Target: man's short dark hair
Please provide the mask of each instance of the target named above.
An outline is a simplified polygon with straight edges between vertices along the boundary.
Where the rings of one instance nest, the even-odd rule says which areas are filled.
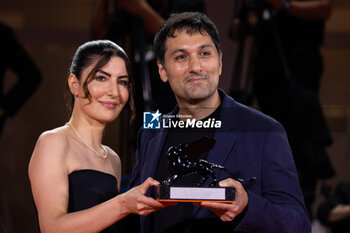
[[[157,33],[154,39],[154,50],[159,61],[164,65],[165,43],[168,37],[176,38],[176,32],[180,32],[184,29],[190,35],[195,33],[208,34],[211,38],[219,54],[221,54],[221,48],[219,39],[219,35],[216,27],[212,21],[204,14],[199,12],[183,12],[185,13],[172,14],[169,18],[161,27]]]

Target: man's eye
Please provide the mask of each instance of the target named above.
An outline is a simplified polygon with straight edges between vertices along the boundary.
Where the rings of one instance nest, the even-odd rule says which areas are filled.
[[[202,56],[209,56],[210,54],[211,53],[207,51],[203,51],[199,54]]]
[[[184,55],[179,55],[175,57],[175,60],[181,61],[179,60],[183,60],[187,57]]]

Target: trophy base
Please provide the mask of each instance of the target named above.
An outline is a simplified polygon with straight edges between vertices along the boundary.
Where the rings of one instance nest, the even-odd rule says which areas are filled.
[[[235,202],[235,188],[231,187],[189,187],[173,186],[161,184],[157,186],[153,187],[153,194],[155,198],[159,201],[168,202],[212,202],[231,203]]]

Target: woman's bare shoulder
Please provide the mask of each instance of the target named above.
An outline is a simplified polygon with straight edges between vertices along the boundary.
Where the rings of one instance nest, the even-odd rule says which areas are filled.
[[[65,148],[67,146],[68,138],[69,133],[68,132],[69,128],[65,125],[54,129],[43,132],[39,137],[37,141],[37,145],[35,146],[43,146],[51,148],[56,150],[60,150]]]
[[[60,127],[45,131],[39,136],[38,141],[46,141],[50,142],[52,140],[61,140],[65,139],[67,131],[67,126],[62,126]]]
[[[57,128],[43,132],[39,137],[36,143],[31,159],[29,166],[29,169],[34,166],[35,167],[38,165],[43,165],[47,166],[53,164],[61,163],[66,152],[68,147],[68,139],[67,130],[65,126]]]

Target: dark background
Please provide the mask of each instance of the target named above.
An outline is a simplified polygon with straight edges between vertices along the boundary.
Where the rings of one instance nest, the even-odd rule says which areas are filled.
[[[18,38],[37,64],[43,75],[43,79],[41,85],[32,97],[14,118],[8,119],[2,136],[0,140],[0,215],[10,233],[35,232],[35,218],[33,205],[27,173],[27,166],[36,141],[41,132],[63,125],[68,120],[69,116],[63,101],[63,88],[73,54],[78,46],[89,39],[89,25],[93,1],[77,0],[51,0],[47,1],[33,0],[0,1],[0,21],[12,26]],[[337,172],[336,177],[327,182],[333,186],[340,181],[350,182],[350,141],[349,124],[350,90],[350,2],[346,0],[335,0],[331,18],[327,23],[325,43],[322,52],[324,56],[325,70],[322,81],[320,99],[334,138],[334,143],[328,150],[331,159]],[[223,73],[219,86],[228,92],[231,82],[232,70],[236,46],[228,37],[229,22],[232,16],[233,1],[221,0],[207,1],[207,7],[208,15],[218,27],[223,45]],[[118,131],[118,120],[107,129],[104,143],[119,151],[121,143],[125,139]],[[6,75],[6,89],[10,88],[16,80],[16,76],[9,71]],[[134,161],[129,156],[120,154],[122,161]],[[321,195],[315,204],[315,208],[322,199]]]

